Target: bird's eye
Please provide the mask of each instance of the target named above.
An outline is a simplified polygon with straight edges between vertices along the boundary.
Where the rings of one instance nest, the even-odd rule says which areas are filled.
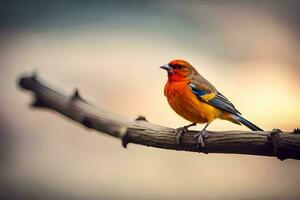
[[[181,69],[184,67],[180,65],[176,68]]]

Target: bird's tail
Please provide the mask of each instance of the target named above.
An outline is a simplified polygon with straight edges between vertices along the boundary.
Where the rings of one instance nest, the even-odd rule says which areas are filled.
[[[243,116],[238,115],[234,115],[233,118],[240,123],[244,125],[253,131],[263,131],[263,130],[254,124],[242,117]]]

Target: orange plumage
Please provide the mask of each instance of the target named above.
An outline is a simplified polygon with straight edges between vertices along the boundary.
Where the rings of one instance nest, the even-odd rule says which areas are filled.
[[[164,93],[167,98],[169,104],[174,111],[181,116],[187,120],[191,122],[198,123],[204,123],[209,122],[220,116],[222,113],[222,111],[210,105],[199,100],[196,96],[191,90],[188,86],[189,80],[179,81],[171,81],[169,80],[165,86]]]
[[[164,93],[167,98],[169,104],[175,112],[187,120],[194,124],[177,129],[179,132],[177,139],[178,143],[182,134],[187,131],[187,128],[198,123],[207,123],[199,136],[205,135],[206,128],[214,119],[218,118],[230,121],[237,124],[242,124],[255,131],[263,130],[242,117],[240,113],[228,99],[219,92],[218,92],[216,88],[198,73],[192,65],[183,60],[173,60],[168,64],[160,67],[168,71],[168,80],[164,89]],[[197,139],[203,145],[203,138]]]

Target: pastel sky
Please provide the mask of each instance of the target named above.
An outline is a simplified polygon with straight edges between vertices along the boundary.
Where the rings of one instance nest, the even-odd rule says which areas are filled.
[[[57,1],[33,2],[4,1],[0,6],[0,90],[1,94],[0,117],[0,193],[6,197],[26,197],[34,199],[200,199],[297,199],[300,194],[298,187],[300,180],[300,162],[291,160],[282,162],[273,158],[253,156],[214,154],[205,155],[193,153],[169,151],[130,144],[125,151],[118,140],[94,131],[89,131],[56,113],[43,110],[33,110],[27,107],[33,97],[17,88],[16,81],[19,76],[37,71],[41,79],[60,91],[70,94],[75,87],[80,88],[82,95],[97,106],[120,114],[132,120],[142,113],[150,122],[176,128],[188,123],[171,110],[163,94],[163,88],[167,78],[166,73],[157,67],[175,58],[181,58],[189,61],[226,96],[232,101],[245,117],[266,130],[277,128],[288,131],[300,126],[300,84],[299,79],[300,67],[299,12],[300,4],[296,1],[213,1],[165,1]],[[208,130],[247,130],[247,128],[218,120],[210,126]],[[201,129],[203,125],[198,125],[195,129]]]

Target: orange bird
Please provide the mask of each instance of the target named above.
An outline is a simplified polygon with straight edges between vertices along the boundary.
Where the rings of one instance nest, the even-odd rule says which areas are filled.
[[[194,126],[198,123],[206,123],[205,127],[200,132],[195,135],[197,139],[197,145],[200,149],[200,145],[205,148],[203,137],[207,137],[209,136],[206,129],[212,121],[218,118],[232,122],[236,124],[243,124],[253,131],[261,131],[263,130],[241,116],[241,114],[230,101],[215,88],[212,84],[199,74],[191,64],[183,60],[174,60],[160,68],[167,70],[168,76],[168,80],[164,89],[164,93],[167,98],[169,104],[176,113],[192,123],[192,124],[176,129],[176,139],[179,146],[180,146],[180,140],[183,134],[187,132],[189,127]]]

